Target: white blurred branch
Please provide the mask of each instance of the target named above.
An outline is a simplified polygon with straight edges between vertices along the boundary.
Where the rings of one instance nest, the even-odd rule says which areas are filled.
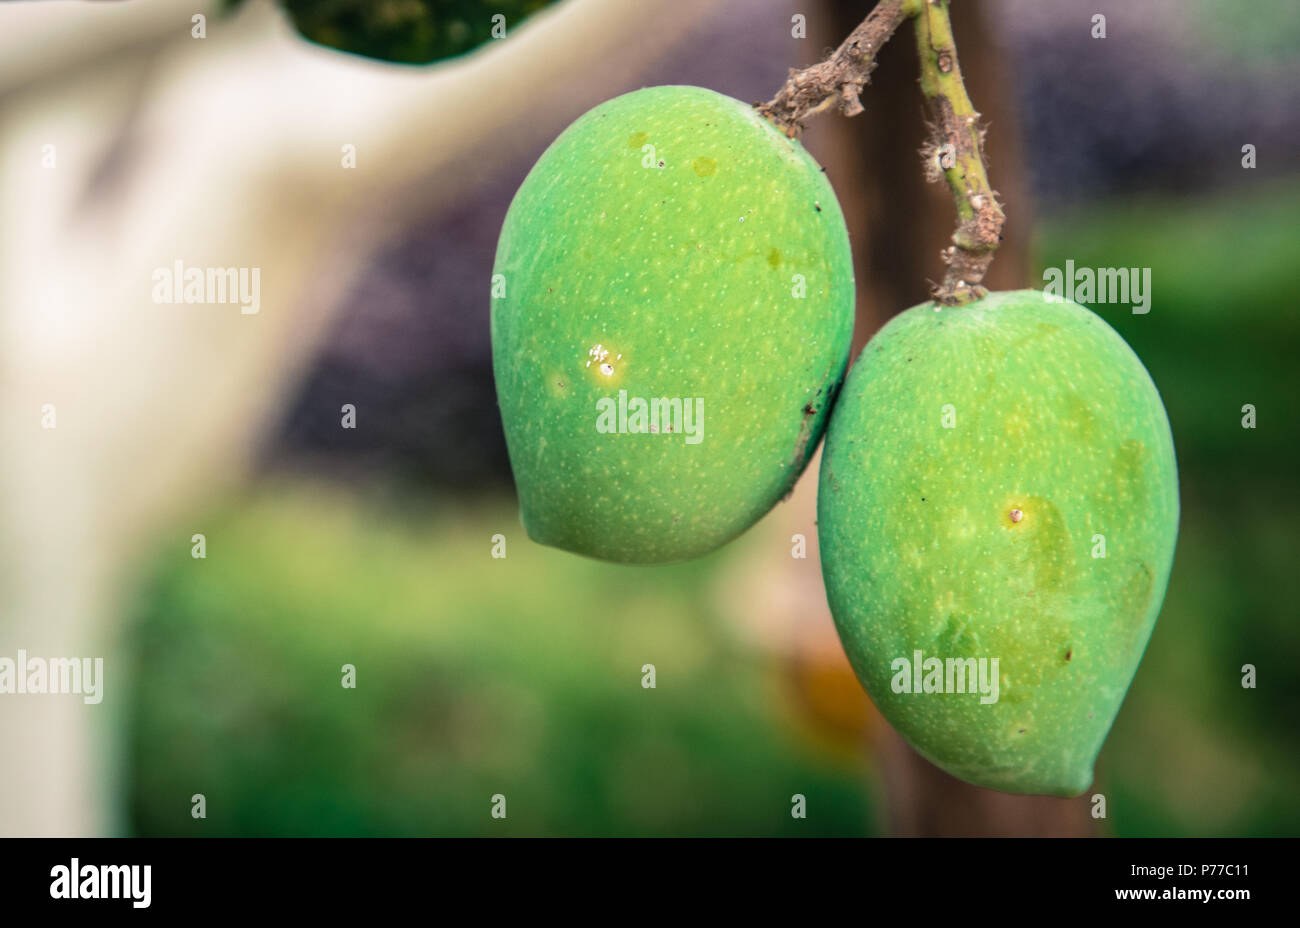
[[[438,67],[414,69],[364,61],[305,43],[267,3],[252,3],[232,20],[209,15],[206,39],[191,39],[188,19],[197,9],[167,0],[137,0],[127,4],[4,4],[0,11],[0,445],[0,657],[21,648],[51,656],[106,656],[104,705],[87,707],[73,697],[0,696],[0,724],[7,763],[0,766],[0,834],[102,834],[116,830],[108,721],[123,710],[125,664],[114,655],[125,572],[151,534],[202,508],[243,472],[254,443],[323,333],[329,315],[372,240],[347,232],[359,222],[390,224],[444,202],[482,179],[472,166],[532,140],[535,122],[604,98],[603,84],[589,76],[598,67],[632,73],[657,56],[708,9],[708,3],[569,0],[474,55]],[[261,268],[262,311],[246,317],[234,306],[157,305],[151,301],[151,272],[178,259],[191,266]],[[48,402],[57,408],[57,429],[42,429],[41,409]],[[341,169],[342,145],[357,146],[357,169]],[[184,558],[193,526],[170,540]],[[41,167],[46,144],[55,146],[56,168]],[[177,796],[177,815],[187,815],[188,796]]]

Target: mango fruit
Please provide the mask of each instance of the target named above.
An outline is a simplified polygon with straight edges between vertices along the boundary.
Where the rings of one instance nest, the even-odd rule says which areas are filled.
[[[837,629],[857,675],[884,716],[917,751],[942,769],[972,784],[1015,793],[1077,796],[1092,783],[1094,762],[1138,667],[1160,609],[1172,564],[1179,517],[1177,474],[1170,426],[1157,390],[1138,357],[1106,322],[1086,308],[1033,291],[994,293],[962,307],[915,306],[894,318],[868,343],[848,377],[829,428],[819,478],[818,521],[824,582]]]
[[[847,364],[853,321],[854,284],[847,230],[837,201],[822,171],[798,141],[788,138],[746,104],[699,87],[669,86],[643,89],[607,101],[581,116],[544,151],[513,199],[501,231],[492,281],[491,332],[498,398],[525,530],[537,542],[615,562],[650,563],[688,559],[717,548],[748,528],[790,490],[817,445]]]

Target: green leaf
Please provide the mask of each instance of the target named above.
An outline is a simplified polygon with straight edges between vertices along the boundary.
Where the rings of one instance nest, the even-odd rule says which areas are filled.
[[[299,33],[308,40],[333,49],[375,59],[404,64],[428,64],[469,52],[488,41],[508,36],[527,17],[557,0],[279,0]],[[243,0],[228,0],[228,10],[237,7]]]

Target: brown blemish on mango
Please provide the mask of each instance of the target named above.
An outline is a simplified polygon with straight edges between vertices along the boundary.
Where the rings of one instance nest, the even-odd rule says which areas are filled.
[[[1000,520],[1002,529],[1014,532],[1017,540],[1015,546],[1024,566],[1031,572],[1033,591],[1054,592],[1062,590],[1075,572],[1075,561],[1068,530],[1059,509],[1050,501],[1041,497],[1030,497],[1005,503]],[[1015,511],[1021,514],[1019,521],[1013,518]]]
[[[545,380],[549,395],[557,399],[567,397],[569,381],[568,377],[562,373],[553,371]]]

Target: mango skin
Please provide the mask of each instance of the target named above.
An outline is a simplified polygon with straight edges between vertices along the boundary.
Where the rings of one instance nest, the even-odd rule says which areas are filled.
[[[882,713],[913,747],[942,769],[972,784],[1013,793],[1077,796],[1090,785],[1097,756],[1141,659],[1163,600],[1174,552],[1180,510],[1173,442],[1164,406],[1144,366],[1119,335],[1091,310],[1032,291],[996,293],[960,308],[914,307],[892,320],[873,338],[851,370],[829,428],[819,484],[819,538],[827,596],[844,646],[859,678]],[[969,693],[894,693],[892,660],[923,658],[999,658],[999,699],[986,706]],[[1095,557],[1094,535],[1105,535],[1105,557]],[[953,406],[952,428],[944,428],[945,404]]]
[[[649,563],[682,560],[709,552],[746,530],[790,490],[817,445],[847,364],[853,321],[854,284],[847,231],[835,196],[820,168],[798,142],[787,138],[746,104],[702,88],[671,86],[644,89],[612,99],[581,116],[541,156],[511,203],[499,241],[493,280],[505,286],[491,301],[493,359],[499,402],[525,530],[537,542],[617,562]],[[621,389],[630,397],[701,399],[703,412],[701,441],[687,445],[683,435],[603,433],[596,429],[599,398],[617,398]]]

